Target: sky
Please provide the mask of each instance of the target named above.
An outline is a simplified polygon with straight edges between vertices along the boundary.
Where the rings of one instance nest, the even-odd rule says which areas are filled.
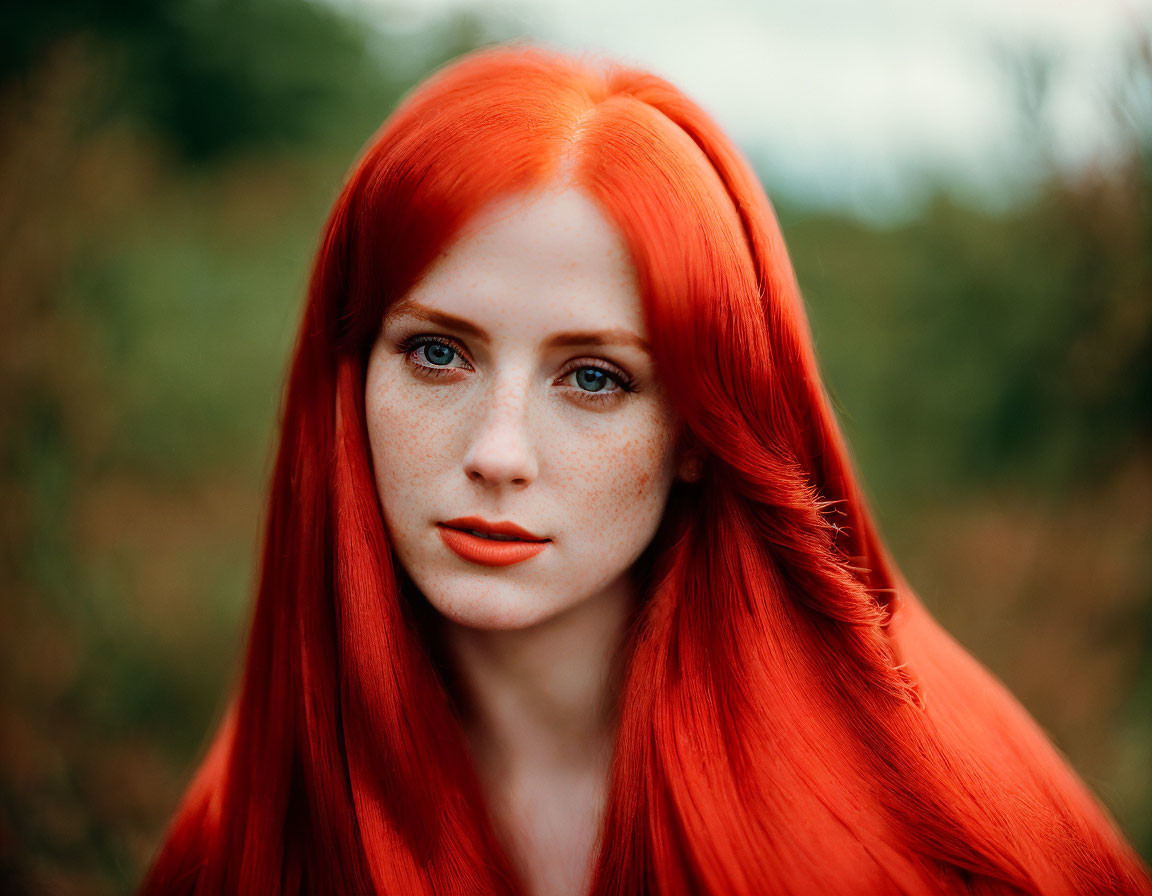
[[[1118,75],[1122,42],[1152,24],[1152,0],[791,0],[710,0],[709,4],[662,0],[330,0],[387,24],[391,30],[415,29],[455,9],[475,9],[498,24],[500,36],[528,37],[562,49],[606,54],[665,76],[703,106],[756,164],[769,188],[812,203],[852,209],[865,216],[885,218],[909,211],[926,179],[943,180],[994,206],[1024,188],[1040,165],[1036,142],[1025,139],[1019,107],[1004,60],[1031,51],[1049,52],[1056,61],[1041,151],[1067,170],[1116,156],[1119,137],[1107,91]],[[1152,98],[1145,97],[1145,110],[1152,114]]]

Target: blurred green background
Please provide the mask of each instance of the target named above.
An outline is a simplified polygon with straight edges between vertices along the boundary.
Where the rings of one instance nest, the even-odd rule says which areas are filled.
[[[127,893],[137,882],[220,713],[243,646],[263,498],[283,377],[319,231],[350,164],[404,91],[441,62],[480,44],[523,35],[481,9],[453,8],[414,24],[397,13],[288,0],[18,3],[0,13],[0,769],[0,893]],[[792,194],[756,152],[748,150],[778,211],[808,304],[819,357],[883,531],[904,572],[940,621],[1017,693],[1147,858],[1152,857],[1152,95],[1149,31],[1136,29],[1115,47],[1116,70],[1103,95],[1121,136],[1120,153],[1070,172],[1050,159],[1046,87],[1061,61],[1021,46],[1001,72],[1019,122],[1017,147],[1031,163],[1026,187],[993,204],[929,178],[912,210],[883,222]]]

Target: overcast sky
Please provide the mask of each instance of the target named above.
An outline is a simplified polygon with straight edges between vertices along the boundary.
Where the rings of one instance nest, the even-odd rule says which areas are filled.
[[[1026,177],[1034,162],[1026,155],[1012,90],[996,48],[1043,47],[1059,55],[1052,96],[1053,153],[1067,167],[1110,152],[1117,138],[1104,91],[1119,66],[1118,49],[1141,23],[1152,23],[1152,0],[717,0],[705,4],[662,0],[439,0],[333,0],[400,27],[414,27],[462,6],[480,10],[501,24],[501,33],[537,39],[563,49],[599,51],[640,65],[668,78],[703,105],[759,166],[770,189],[882,216],[905,205],[919,179],[935,172],[990,199]]]

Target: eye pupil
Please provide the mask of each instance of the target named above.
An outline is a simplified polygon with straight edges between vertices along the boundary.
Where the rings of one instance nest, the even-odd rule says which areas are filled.
[[[425,355],[431,363],[438,365],[444,365],[449,363],[455,354],[455,350],[449,346],[439,343],[428,343],[425,347]]]
[[[588,391],[598,391],[602,389],[605,384],[607,379],[607,375],[604,371],[597,368],[590,367],[586,368],[582,368],[576,372],[577,381],[582,388],[587,388]]]

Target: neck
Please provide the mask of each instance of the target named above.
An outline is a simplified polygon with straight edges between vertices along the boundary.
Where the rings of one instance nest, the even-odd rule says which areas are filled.
[[[573,770],[607,765],[615,730],[615,662],[630,620],[634,594],[630,577],[624,576],[595,597],[530,628],[518,630],[476,630],[448,623],[446,641],[472,709],[466,730],[477,761],[497,777],[506,778],[553,769]]]

